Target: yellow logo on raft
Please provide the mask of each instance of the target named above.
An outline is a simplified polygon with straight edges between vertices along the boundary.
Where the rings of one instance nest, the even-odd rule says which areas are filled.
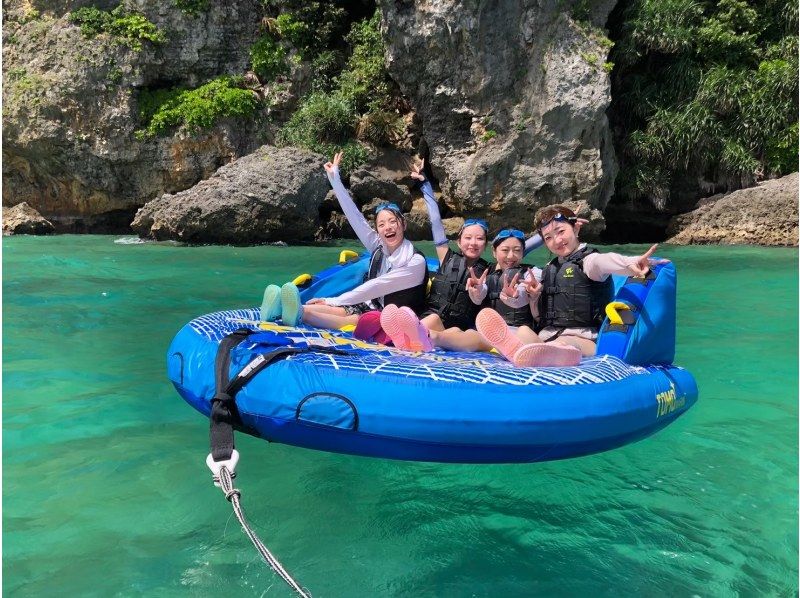
[[[677,397],[674,384],[670,382],[670,389],[656,394],[657,408],[657,418],[670,413],[686,405],[685,404],[685,396]]]

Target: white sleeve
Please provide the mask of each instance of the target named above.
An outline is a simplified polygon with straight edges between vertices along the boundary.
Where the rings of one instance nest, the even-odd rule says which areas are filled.
[[[442,246],[447,244],[448,242],[445,232],[436,200],[433,193],[433,189],[429,180],[424,180],[421,185],[421,188],[426,205],[430,221],[433,240],[436,246]]]
[[[620,254],[611,252],[612,253],[593,253],[586,256],[583,260],[583,271],[591,280],[603,282],[611,274],[629,276],[633,273],[629,270],[628,266],[636,263],[639,258],[635,257],[624,256]]]
[[[379,236],[372,228],[354,202],[350,195],[345,188],[340,178],[338,168],[334,168],[333,174],[328,176],[330,182],[339,203],[347,219],[360,241],[369,252],[373,252],[381,245]]]
[[[427,265],[424,257],[418,254],[413,256],[406,266],[388,272],[365,282],[352,290],[334,298],[326,299],[326,304],[336,306],[352,305],[383,297],[388,294],[403,290],[417,285],[427,271]]]
[[[529,301],[527,291],[521,282],[517,287],[517,297],[509,297],[502,293],[500,295],[501,301],[511,308],[520,308],[527,305]]]
[[[478,288],[472,287],[468,289],[469,296],[473,303],[477,305],[481,305],[486,297],[488,293],[488,287],[485,282]]]
[[[524,282],[520,282],[517,286],[518,296],[515,298],[501,294],[500,299],[507,305],[512,308],[520,308],[528,305],[531,298],[529,296]],[[528,270],[525,275],[525,280],[530,280],[530,276],[534,276],[537,280],[541,281],[541,269],[535,267]]]

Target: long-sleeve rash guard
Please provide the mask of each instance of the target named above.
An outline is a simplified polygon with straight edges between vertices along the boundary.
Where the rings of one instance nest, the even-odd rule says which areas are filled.
[[[437,202],[434,195],[432,186],[428,180],[421,182],[421,188],[431,223],[431,228],[434,242],[436,246],[446,245],[448,242],[443,225]]]
[[[610,275],[615,274],[627,276],[632,275],[629,266],[638,262],[639,256],[624,256],[615,252],[603,253],[598,252],[587,255],[583,259],[583,272],[592,280],[600,282],[605,281]],[[534,318],[538,319],[539,315],[538,310],[538,295],[530,297],[531,308]],[[586,248],[586,243],[579,245],[579,249]],[[590,329],[574,329],[582,331]],[[511,305],[508,301],[504,301],[508,304]]]
[[[384,296],[417,285],[424,276],[427,269],[427,265],[423,256],[415,254],[406,265],[395,270],[388,270],[388,260],[384,258],[382,271],[378,276],[339,296],[324,300],[328,305],[337,306],[353,305],[377,299],[382,300]],[[380,236],[369,224],[342,183],[337,167],[327,175],[339,203],[349,223],[365,248],[372,254],[378,247],[382,247],[387,256],[388,251]]]
[[[431,183],[426,179],[420,185],[421,189],[426,205],[431,223],[431,227],[434,243],[438,246],[444,245],[448,243],[437,202],[434,195]],[[543,241],[539,233],[536,233],[525,241],[523,256],[526,255],[543,244]]]

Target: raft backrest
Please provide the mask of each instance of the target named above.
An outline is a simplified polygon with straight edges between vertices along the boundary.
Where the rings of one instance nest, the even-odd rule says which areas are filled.
[[[301,288],[301,300],[305,302],[314,297],[335,297],[354,288],[363,282],[369,266],[370,254],[363,252],[357,260],[353,259],[343,264],[338,264],[328,268],[313,276],[309,284]],[[437,271],[439,266],[437,258],[426,258],[430,288],[430,279]]]
[[[630,312],[620,311],[623,321],[623,325],[614,325],[606,318],[601,327],[597,342],[597,354],[608,354],[616,356],[633,365],[670,364],[674,361],[676,336],[676,272],[673,263],[668,263],[654,266],[651,275],[644,279],[629,277],[614,277],[615,289],[614,301],[623,303],[632,308]]]
[[[311,282],[300,289],[301,300],[305,302],[314,297],[335,297],[354,288],[363,282],[369,266],[370,254],[365,252],[357,258],[328,268],[312,276]]]

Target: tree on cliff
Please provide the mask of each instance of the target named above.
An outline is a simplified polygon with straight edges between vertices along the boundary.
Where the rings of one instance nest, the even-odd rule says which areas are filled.
[[[792,0],[633,0],[620,6],[612,17],[612,36],[618,39],[611,56],[616,65],[613,78],[611,115],[621,169],[616,184],[618,193],[628,198],[645,198],[662,210],[683,190],[695,186],[710,191],[740,188],[762,178],[794,172],[798,167],[798,5]]]

